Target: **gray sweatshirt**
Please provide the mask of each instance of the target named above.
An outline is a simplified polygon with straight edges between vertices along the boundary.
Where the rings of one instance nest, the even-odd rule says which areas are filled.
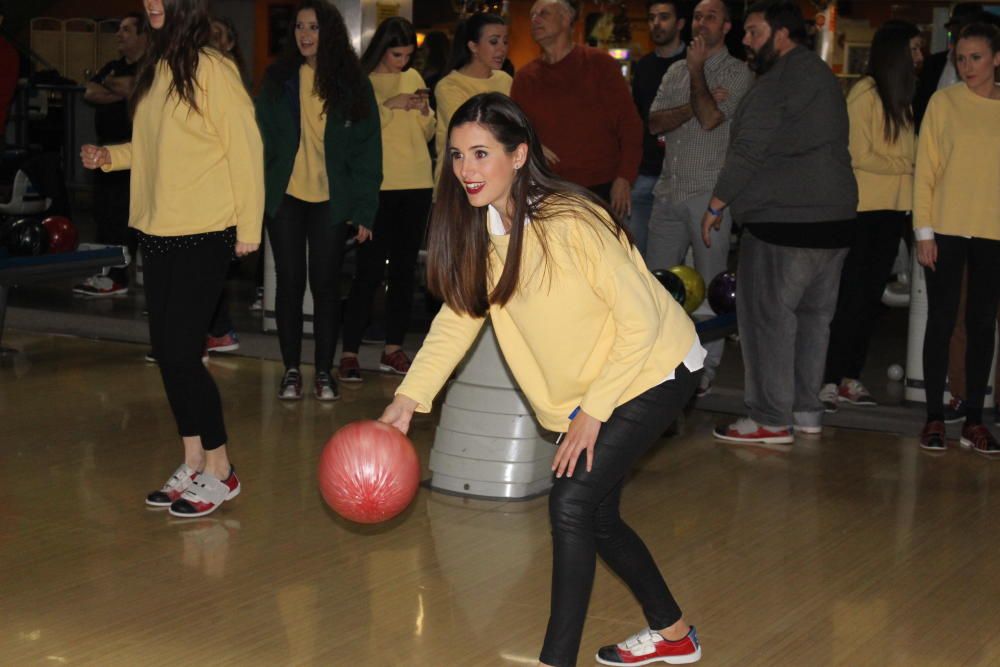
[[[778,60],[770,70],[758,78],[744,97],[734,115],[726,159],[715,186],[714,195],[730,206],[734,217],[739,223],[801,223],[846,220],[856,217],[858,197],[848,149],[848,116],[844,96],[836,79],[828,66],[817,54],[802,47],[796,47]]]

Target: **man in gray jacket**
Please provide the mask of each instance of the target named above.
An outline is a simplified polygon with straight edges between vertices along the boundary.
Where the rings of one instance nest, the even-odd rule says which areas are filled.
[[[792,1],[757,3],[748,10],[745,26],[749,64],[759,77],[734,114],[727,155],[702,222],[704,242],[710,246],[724,209],[731,206],[733,218],[744,226],[737,273],[737,307],[745,372],[745,400],[750,416],[714,430],[716,438],[740,443],[789,446],[793,441],[792,430],[815,434],[820,433],[823,407],[818,398],[829,337],[829,327],[836,305],[841,267],[854,231],[858,195],[848,150],[848,118],[844,96],[831,70],[815,53],[802,46],[807,35],[801,12]]]

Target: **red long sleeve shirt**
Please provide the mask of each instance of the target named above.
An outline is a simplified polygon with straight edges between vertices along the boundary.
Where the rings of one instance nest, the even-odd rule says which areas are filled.
[[[633,183],[637,175],[642,153],[642,124],[618,63],[606,53],[592,47],[576,45],[566,57],[554,64],[547,64],[538,58],[517,71],[510,96],[525,111],[542,143],[559,157],[552,169],[561,177],[586,187],[607,183],[620,176]]]

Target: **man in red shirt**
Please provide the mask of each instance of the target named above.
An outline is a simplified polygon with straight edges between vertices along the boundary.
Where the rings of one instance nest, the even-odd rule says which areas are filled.
[[[519,69],[514,79],[510,97],[525,111],[545,149],[550,165],[557,174],[568,180],[588,188],[608,200],[616,214],[625,219],[631,212],[630,189],[637,176],[642,153],[642,123],[618,63],[605,52],[591,47],[573,44],[572,27],[577,15],[576,6],[569,0],[537,0],[530,11],[532,36],[542,50],[540,57]]]
[[[0,34],[0,149],[4,148],[5,142],[6,126],[10,107],[16,88],[19,72],[19,56],[14,47]],[[4,7],[0,1],[0,28],[2,28],[4,16]]]

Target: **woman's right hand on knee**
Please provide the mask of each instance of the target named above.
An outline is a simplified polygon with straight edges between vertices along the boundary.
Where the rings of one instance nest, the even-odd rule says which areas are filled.
[[[81,146],[80,156],[83,167],[89,169],[98,169],[105,165],[111,165],[111,160],[110,151],[104,147],[88,144]]]
[[[399,393],[390,404],[385,409],[378,421],[391,425],[401,431],[404,435],[408,433],[412,416],[418,404],[415,400]]]

